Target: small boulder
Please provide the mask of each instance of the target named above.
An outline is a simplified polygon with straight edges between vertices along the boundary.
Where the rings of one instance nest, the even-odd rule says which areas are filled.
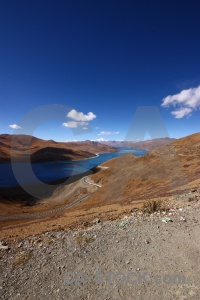
[[[9,246],[4,244],[1,242],[0,243],[0,249],[7,250],[9,250]]]
[[[101,220],[98,218],[97,218],[93,220],[93,224],[97,224],[101,223]]]

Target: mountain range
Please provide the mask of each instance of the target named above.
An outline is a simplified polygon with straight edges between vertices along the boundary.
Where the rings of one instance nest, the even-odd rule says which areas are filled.
[[[62,161],[65,160],[78,160],[93,157],[98,153],[115,152],[118,150],[110,146],[101,144],[101,143],[93,141],[73,142],[56,142],[52,140],[44,140],[37,138],[33,136],[25,135],[14,135],[2,134],[0,137],[0,163],[5,163],[10,162],[11,158],[16,162],[26,162],[30,157],[32,162]]]
[[[129,153],[119,157],[114,158],[101,164],[97,169],[95,174],[89,176],[90,180],[95,183],[102,186],[83,203],[80,205],[79,209],[83,209],[91,207],[108,207],[113,204],[117,204],[121,206],[128,205],[134,205],[150,199],[166,197],[169,197],[175,194],[180,194],[184,191],[199,187],[200,182],[200,132],[186,137],[178,139],[164,146],[158,148],[150,152],[143,156],[139,157]]]
[[[154,150],[162,146],[169,144],[176,140],[173,138],[169,138],[165,137],[167,138],[159,138],[150,140],[140,141],[126,141],[128,140],[120,141],[101,141],[102,144],[111,146],[112,147],[124,147],[138,149],[142,149],[150,151]]]

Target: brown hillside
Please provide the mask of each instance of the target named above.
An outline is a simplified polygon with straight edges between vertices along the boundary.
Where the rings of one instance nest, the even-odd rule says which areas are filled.
[[[90,176],[91,180],[102,185],[103,186],[85,202],[85,205],[90,206],[107,205],[117,203],[122,205],[125,204],[129,204],[138,200],[169,196],[178,193],[192,186],[197,186],[198,182],[200,182],[200,133],[198,133],[193,135],[180,139],[166,146],[160,148],[149,153],[142,157],[137,157],[131,154],[127,154],[123,156],[112,159],[102,164],[101,167],[108,167],[107,169],[103,168],[98,172]]]
[[[21,162],[26,161],[30,152],[31,156],[31,160],[34,162],[50,161],[59,160],[74,160],[87,158],[95,156],[96,153],[115,152],[117,150],[109,146],[100,144],[101,143],[88,141],[80,142],[67,142],[69,143],[61,142],[56,142],[52,140],[47,141],[30,136],[26,135],[14,135],[2,134],[0,137],[0,163],[10,162],[11,154],[14,161]]]
[[[157,138],[159,139],[155,139],[149,140],[136,142],[132,141],[125,141],[127,140],[121,141],[109,141],[101,142],[104,144],[114,147],[125,147],[137,149],[144,149],[150,151],[154,150],[165,145],[172,143],[172,142],[176,140],[173,138]]]
[[[193,135],[177,140],[171,144],[160,148],[149,153],[142,157],[138,157],[131,154],[127,154],[110,160],[96,168],[96,173],[88,176],[88,180],[101,185],[101,187],[97,189],[85,183],[82,179],[68,185],[61,185],[56,189],[51,197],[47,199],[40,200],[38,205],[23,205],[23,197],[17,203],[9,200],[9,198],[3,199],[0,205],[1,211],[1,215],[11,215],[32,214],[47,211],[64,206],[93,191],[93,193],[88,198],[67,210],[63,210],[60,214],[59,224],[77,224],[95,216],[101,215],[105,218],[109,218],[109,216],[117,216],[128,209],[137,208],[142,207],[143,203],[149,199],[170,199],[173,195],[186,193],[199,187],[200,181],[200,132]],[[33,224],[34,230],[46,230],[50,223],[45,223],[45,219],[37,220],[38,226]],[[27,220],[15,220],[1,221],[0,226],[15,225],[29,221]],[[54,217],[59,214],[55,213],[49,216],[53,227],[55,223]],[[18,195],[13,191],[16,196]]]

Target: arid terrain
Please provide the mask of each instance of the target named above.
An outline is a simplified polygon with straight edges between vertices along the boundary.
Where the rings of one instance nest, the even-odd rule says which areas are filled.
[[[126,140],[122,141],[106,141],[100,142],[103,144],[108,145],[112,147],[125,147],[137,149],[143,149],[151,151],[175,141],[175,139],[173,138],[159,138],[157,139],[147,140],[143,141],[139,141],[135,142]]]
[[[82,223],[73,230],[69,230],[65,227],[58,226],[59,219],[46,221],[47,227],[43,234],[35,235],[31,228],[26,238],[11,229],[1,233],[0,260],[0,296],[2,300],[15,299],[39,300],[44,299],[94,300],[98,299],[116,300],[120,299],[153,300],[199,300],[200,291],[199,286],[200,271],[199,266],[200,240],[199,229],[200,189],[194,190],[168,198],[163,204],[163,209],[152,213],[135,209],[122,215],[115,221],[105,220],[97,213],[98,218],[92,218],[90,222]],[[165,221],[166,217],[170,219],[169,223]],[[50,225],[54,221],[54,228]],[[64,223],[67,224],[67,216]],[[15,237],[10,238],[15,233]]]
[[[200,180],[200,132],[187,137],[177,140],[170,144],[157,149],[140,158],[129,154],[110,160],[95,168],[93,173],[67,185],[60,185],[49,198],[41,200],[31,206],[18,202],[2,201],[0,208],[3,216],[9,218],[0,220],[0,267],[2,271],[0,277],[0,291],[1,299],[39,299],[82,299],[102,299],[115,300],[119,299],[156,300],[199,300],[199,279],[200,273],[199,264],[200,242],[199,238]],[[12,215],[21,216],[13,219]],[[68,206],[74,202],[75,206]],[[83,199],[77,203],[77,199]]]
[[[13,161],[20,162],[25,162],[30,157],[32,162],[56,161],[67,160],[75,160],[93,157],[98,153],[114,152],[118,151],[112,147],[95,142],[90,141],[80,142],[56,142],[52,140],[43,140],[32,136],[24,135],[16,135],[0,134],[0,163],[5,163],[10,162],[11,156]]]
[[[2,198],[0,204],[1,216],[7,216],[18,215],[22,217],[15,219],[4,219],[0,220],[1,227],[14,226],[21,224],[33,222],[32,230],[35,232],[42,232],[56,223],[58,226],[73,227],[100,214],[104,219],[109,218],[115,218],[125,211],[135,208],[141,208],[144,202],[153,199],[165,199],[171,196],[185,192],[198,187],[200,182],[200,166],[199,162],[200,154],[200,134],[199,133],[177,140],[170,144],[157,149],[149,153],[142,157],[137,157],[131,154],[127,154],[104,163],[95,169],[94,174],[88,176],[89,181],[101,186],[100,188],[84,183],[83,178],[73,183],[66,185],[60,185],[49,198],[35,202],[31,206],[19,201],[15,202],[11,200]],[[65,206],[90,193],[90,196],[72,207],[58,211],[51,211]],[[48,211],[52,212],[38,218],[33,218],[23,219],[23,215],[43,213]],[[23,225],[19,230],[22,235],[26,235],[30,230],[31,225],[27,227]],[[49,220],[48,227],[46,220]],[[16,232],[13,228],[11,232]]]
[[[131,154],[115,158],[102,164],[102,167],[106,167],[95,174],[90,176],[94,182],[102,185],[102,188],[90,198],[91,203],[104,203],[108,204],[118,203],[122,205],[134,203],[139,200],[157,197],[164,197],[180,193],[184,190],[186,190],[192,186],[197,186],[200,179],[200,133],[198,133],[178,140],[165,146],[163,146],[141,157],[137,157]]]

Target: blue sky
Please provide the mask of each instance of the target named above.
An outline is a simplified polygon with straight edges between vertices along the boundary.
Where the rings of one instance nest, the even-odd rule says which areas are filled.
[[[26,123],[18,129],[25,115],[30,115],[30,123],[38,116],[30,113],[35,109],[45,105],[50,109],[52,104],[59,104],[70,108],[63,116],[62,120],[48,121],[45,116],[43,122],[35,128],[33,134],[38,137],[46,139],[53,139],[58,141],[95,139],[123,140],[126,136],[136,113],[138,106],[156,106],[159,110],[163,122],[170,137],[181,137],[199,131],[200,103],[200,41],[199,37],[200,27],[200,21],[199,14],[200,4],[198,0],[190,1],[108,1],[75,1],[36,1],[10,1],[0,1],[0,133],[26,133]],[[71,118],[66,115],[72,110]],[[75,125],[80,130],[74,130]]]

